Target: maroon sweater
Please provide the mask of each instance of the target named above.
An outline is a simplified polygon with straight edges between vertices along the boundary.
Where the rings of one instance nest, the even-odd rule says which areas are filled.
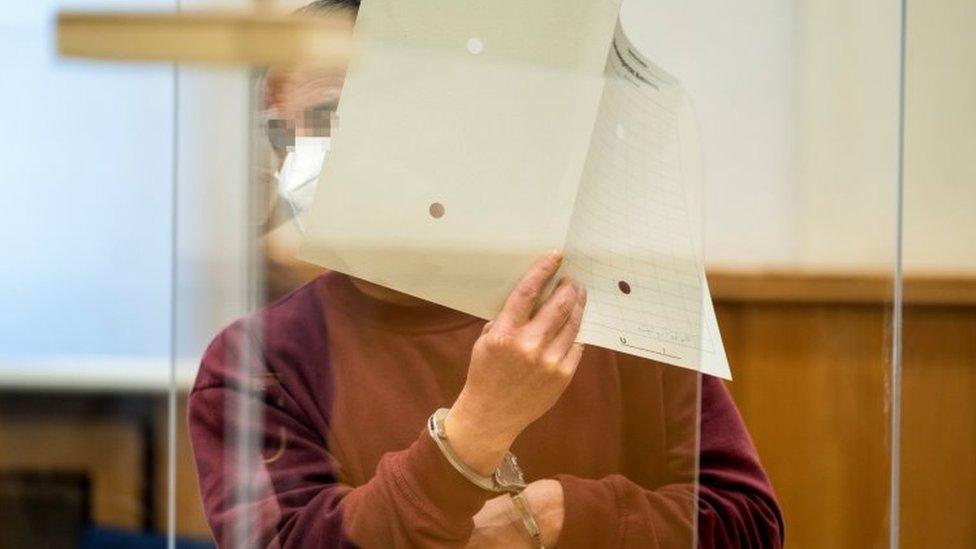
[[[484,321],[430,303],[410,308],[376,300],[358,291],[346,275],[330,272],[263,310],[226,328],[208,348],[189,400],[190,429],[206,512],[218,543],[229,547],[242,520],[254,542],[263,547],[323,547],[353,544],[366,547],[463,547],[472,532],[474,515],[493,494],[475,487],[452,468],[426,433],[425,420],[434,409],[451,405],[463,385],[471,349]],[[783,521],[774,494],[732,400],[720,380],[589,346],[571,384],[554,407],[520,436],[512,447],[529,480],[558,479],[564,488],[565,520],[559,547],[688,547],[696,527],[700,547],[779,547],[783,541]],[[257,447],[243,461],[239,459],[240,433],[249,434]],[[242,424],[241,406],[249,406],[257,421]],[[698,395],[701,399],[700,444],[696,449]],[[244,356],[254,357],[246,377],[241,372]],[[251,492],[240,490],[246,477]]]

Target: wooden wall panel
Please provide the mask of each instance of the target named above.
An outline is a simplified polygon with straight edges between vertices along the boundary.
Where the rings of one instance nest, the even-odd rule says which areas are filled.
[[[903,395],[902,402],[901,518],[902,548],[976,548],[976,308],[940,307],[912,307],[905,310]]]
[[[48,417],[26,418],[2,417],[0,421],[0,469],[9,471],[76,472],[87,475],[91,483],[91,504],[92,519],[99,524],[121,528],[140,529],[143,515],[143,445],[138,426],[125,419],[74,419],[62,417]]]
[[[889,468],[888,387],[889,343],[885,311],[882,307],[737,303],[718,307],[719,320],[735,378],[729,386],[753,437],[785,512],[788,545],[798,548],[860,548],[885,546],[887,536]]]
[[[882,547],[887,545],[890,430],[890,308],[885,304],[774,302],[719,302],[719,319],[735,378],[729,386],[748,426],[785,510],[789,547]],[[910,306],[905,308],[901,451],[901,548],[976,548],[976,307],[969,306]]]

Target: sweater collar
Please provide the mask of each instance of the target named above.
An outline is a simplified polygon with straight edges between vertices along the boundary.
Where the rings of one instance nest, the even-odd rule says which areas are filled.
[[[403,305],[369,296],[356,287],[350,276],[339,272],[331,271],[319,277],[316,283],[318,292],[329,307],[336,307],[357,321],[395,331],[416,333],[446,331],[483,321],[477,317],[430,302],[419,300],[416,305]]]

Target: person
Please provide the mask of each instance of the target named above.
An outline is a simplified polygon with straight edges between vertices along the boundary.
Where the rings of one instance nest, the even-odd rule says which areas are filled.
[[[538,259],[522,277],[496,318],[488,322],[333,271],[323,275],[221,332],[207,349],[188,401],[189,428],[207,517],[220,546],[303,547],[686,547],[781,547],[785,528],[774,493],[732,399],[720,379],[575,342],[586,303],[586,289],[567,277],[554,282],[563,256],[554,250]],[[342,85],[342,76],[295,68],[268,73],[266,100],[271,111],[288,114],[295,139],[321,135],[321,104],[335,105]],[[355,0],[318,0],[304,9],[315,13],[359,8]]]

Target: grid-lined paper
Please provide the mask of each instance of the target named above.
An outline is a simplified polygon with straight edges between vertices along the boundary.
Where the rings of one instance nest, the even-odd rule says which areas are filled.
[[[607,63],[605,85],[567,237],[565,271],[588,287],[589,299],[579,341],[727,377],[729,371],[723,354],[718,362],[705,355],[716,355],[717,330],[704,279],[690,208],[688,186],[698,184],[698,165],[689,165],[685,147],[698,147],[693,124],[689,123],[686,99],[678,82],[639,55],[618,27]]]

